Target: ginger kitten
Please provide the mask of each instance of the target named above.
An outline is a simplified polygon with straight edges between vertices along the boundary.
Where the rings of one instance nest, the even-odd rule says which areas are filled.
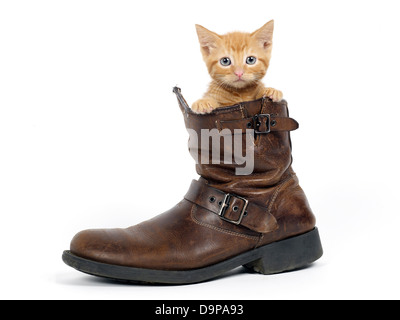
[[[253,33],[234,32],[223,35],[219,35],[199,25],[196,26],[202,54],[212,80],[207,91],[201,99],[192,104],[192,110],[197,113],[209,113],[218,107],[230,106],[245,101],[255,100],[265,96],[276,102],[282,100],[283,95],[281,91],[271,88],[266,88],[261,82],[267,71],[271,56],[274,21],[272,20]]]

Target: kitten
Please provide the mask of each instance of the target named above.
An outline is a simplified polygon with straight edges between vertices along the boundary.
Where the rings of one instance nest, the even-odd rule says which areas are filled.
[[[201,99],[192,104],[192,111],[203,114],[208,113],[217,108],[225,106],[230,106],[245,101],[255,100],[265,96],[276,102],[282,100],[283,95],[281,91],[271,88],[265,88],[261,81],[268,69],[271,56],[274,21],[272,20],[253,33],[232,32],[225,35],[219,35],[199,25],[196,26],[202,54],[212,80],[207,91]]]

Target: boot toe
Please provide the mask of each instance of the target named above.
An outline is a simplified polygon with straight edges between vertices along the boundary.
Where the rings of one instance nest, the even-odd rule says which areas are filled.
[[[123,255],[119,254],[124,251],[123,244],[124,242],[121,236],[122,232],[114,232],[118,229],[89,229],[77,233],[70,243],[70,252],[79,257],[99,262],[115,264],[124,264],[120,260]]]

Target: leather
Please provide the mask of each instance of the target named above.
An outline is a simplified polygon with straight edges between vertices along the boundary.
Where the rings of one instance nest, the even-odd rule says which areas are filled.
[[[268,208],[260,206],[246,199],[225,193],[217,189],[211,187],[203,183],[193,180],[190,188],[185,197],[185,199],[190,201],[197,205],[210,211],[226,221],[243,226],[251,230],[261,233],[267,233],[276,230],[278,226],[276,219],[268,212]],[[229,203],[227,203],[229,198]]]
[[[266,99],[244,102],[235,106],[216,109],[210,114],[200,115],[193,113],[183,97],[179,88],[174,88],[186,127],[196,132],[200,136],[201,129],[237,129],[242,131],[242,140],[246,141],[245,125],[257,115],[263,115],[264,124],[260,127],[260,131],[268,131],[267,122],[269,117],[271,132],[254,134],[254,171],[246,176],[236,176],[236,169],[243,164],[234,163],[228,164],[195,164],[200,178],[192,184],[183,200],[170,210],[152,219],[125,229],[95,229],[82,231],[75,236],[71,243],[71,252],[80,257],[111,264],[160,270],[185,270],[196,269],[211,265],[264,245],[310,231],[315,227],[315,219],[306,197],[292,168],[290,132],[298,127],[297,122],[289,116],[286,100],[276,103]],[[219,202],[224,200],[227,194],[234,195],[221,216]],[[201,143],[197,147],[190,144],[192,156],[201,153]],[[247,201],[246,215],[240,216]],[[232,223],[241,219],[240,224]],[[210,197],[215,197],[215,201],[210,201]],[[277,121],[272,127],[272,120]],[[243,143],[241,152],[245,151]]]
[[[298,122],[292,118],[286,117],[279,117],[271,115],[268,120],[265,115],[259,114],[257,118],[264,121],[257,121],[253,117],[249,118],[245,118],[237,120],[223,121],[221,120],[216,122],[216,128],[220,130],[228,129],[232,131],[236,130],[240,130],[244,131],[248,129],[253,129],[262,132],[266,132],[269,128],[270,132],[277,131],[291,131],[296,130],[299,126]],[[255,125],[258,122],[259,125]],[[269,125],[265,125],[269,123]]]

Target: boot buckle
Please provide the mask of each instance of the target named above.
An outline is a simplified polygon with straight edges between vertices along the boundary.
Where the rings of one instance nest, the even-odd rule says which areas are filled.
[[[246,215],[247,211],[246,212],[249,202],[248,200],[242,197],[236,195],[228,194],[230,193],[226,194],[219,211],[218,214],[222,220],[232,223],[236,225],[240,225],[242,221],[244,216]],[[242,200],[244,203],[244,205],[238,220],[232,220],[225,217],[226,209],[230,206],[231,198],[236,198]]]
[[[266,134],[270,132],[271,130],[271,118],[270,114],[258,114],[253,117],[254,125],[254,130],[256,134]]]

